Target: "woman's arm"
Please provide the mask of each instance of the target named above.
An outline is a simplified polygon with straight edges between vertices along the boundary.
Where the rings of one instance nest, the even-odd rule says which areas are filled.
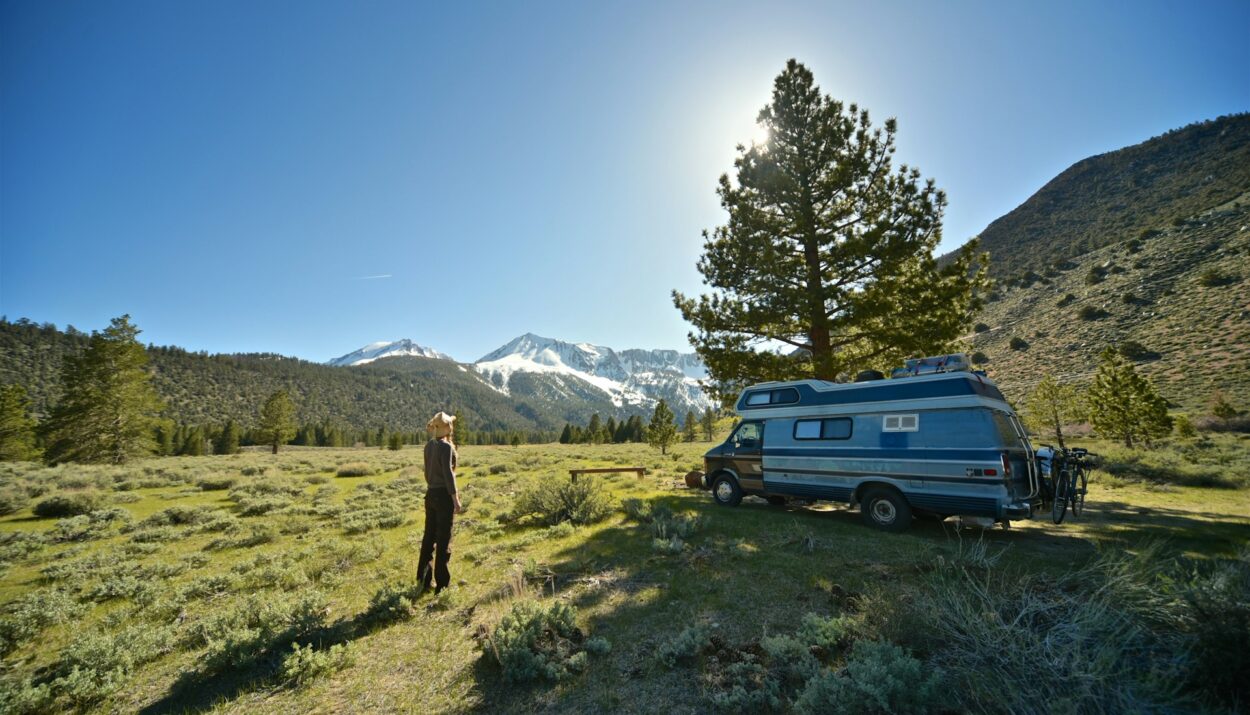
[[[455,475],[455,469],[458,461],[458,457],[454,445],[445,442],[446,448],[446,460],[445,464],[447,479],[447,488],[454,500],[455,508],[455,513],[462,513],[463,511],[458,491]]]

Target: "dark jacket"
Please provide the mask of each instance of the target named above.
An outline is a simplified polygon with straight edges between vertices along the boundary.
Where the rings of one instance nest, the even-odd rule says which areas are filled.
[[[457,490],[455,475],[458,458],[455,448],[450,442],[439,439],[430,439],[425,446],[424,457],[425,478],[429,489],[446,489],[449,494],[455,494]]]

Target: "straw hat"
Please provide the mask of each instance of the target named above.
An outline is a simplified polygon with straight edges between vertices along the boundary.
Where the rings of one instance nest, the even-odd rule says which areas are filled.
[[[439,411],[430,420],[427,424],[427,431],[431,433],[435,438],[440,438],[449,435],[453,430],[454,426],[454,422],[457,418],[453,415],[446,414],[445,412]]]

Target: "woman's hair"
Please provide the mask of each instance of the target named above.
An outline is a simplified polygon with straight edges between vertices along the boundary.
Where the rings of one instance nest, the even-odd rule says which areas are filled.
[[[436,439],[451,435],[454,428],[454,421],[458,418],[440,411],[433,416],[427,424],[427,431],[431,433]]]

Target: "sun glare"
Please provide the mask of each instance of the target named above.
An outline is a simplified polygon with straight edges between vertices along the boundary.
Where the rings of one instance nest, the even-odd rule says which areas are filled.
[[[752,145],[761,146],[766,144],[770,136],[769,128],[757,123],[754,127],[751,138]]]

